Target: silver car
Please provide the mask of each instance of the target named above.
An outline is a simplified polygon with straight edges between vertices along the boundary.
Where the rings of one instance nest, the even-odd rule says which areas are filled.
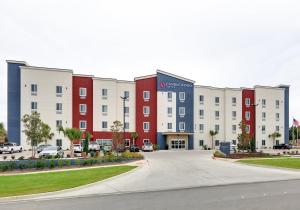
[[[81,153],[83,150],[82,146],[80,145],[82,144],[75,144],[73,145],[74,151],[74,153]]]
[[[42,144],[43,145],[39,145],[37,148],[37,153],[39,153],[43,151],[46,147],[53,146],[49,144]]]
[[[53,157],[58,156],[62,158],[63,156],[64,158],[64,152],[61,147],[57,146],[51,146],[44,148],[43,151],[42,151],[39,153],[39,157]]]
[[[145,143],[142,147],[142,151],[147,151],[152,152],[153,151],[153,147],[152,143]]]

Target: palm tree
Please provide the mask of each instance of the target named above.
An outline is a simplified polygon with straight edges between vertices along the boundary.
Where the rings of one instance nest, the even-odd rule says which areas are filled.
[[[133,141],[133,145],[135,145],[135,139],[139,137],[138,136],[137,132],[131,132],[131,137]]]
[[[209,133],[212,139],[212,150],[214,147],[214,135],[215,137],[218,133],[218,131],[210,130]]]
[[[64,136],[66,136],[70,141],[70,156],[73,157],[74,157],[74,150],[73,143],[75,140],[79,140],[80,139],[82,135],[82,131],[80,129],[76,128],[67,128],[59,127],[59,132],[63,132]]]
[[[273,147],[274,145],[274,143],[276,138],[280,138],[281,136],[281,134],[277,132],[273,132],[275,133],[270,134],[268,137],[272,139]]]

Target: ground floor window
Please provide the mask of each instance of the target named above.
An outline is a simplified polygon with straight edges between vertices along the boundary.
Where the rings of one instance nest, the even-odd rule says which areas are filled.
[[[279,140],[276,140],[276,145],[279,145]]]
[[[265,140],[262,140],[262,146],[265,146]]]
[[[143,144],[150,143],[150,140],[148,139],[143,139]]]
[[[236,140],[232,140],[232,144],[235,145],[236,145]]]
[[[124,141],[125,147],[129,147],[130,145],[130,139],[125,139],[125,143]]]
[[[185,140],[171,140],[171,149],[185,149]]]
[[[219,140],[215,140],[215,146],[219,146]]]
[[[203,146],[204,144],[204,140],[199,140],[199,146]]]
[[[62,144],[62,139],[56,139],[56,146],[60,146],[61,148]]]

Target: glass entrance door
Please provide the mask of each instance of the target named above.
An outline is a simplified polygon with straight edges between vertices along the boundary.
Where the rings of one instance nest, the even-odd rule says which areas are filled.
[[[171,140],[171,149],[185,149],[185,140],[181,139],[173,139],[175,140]]]

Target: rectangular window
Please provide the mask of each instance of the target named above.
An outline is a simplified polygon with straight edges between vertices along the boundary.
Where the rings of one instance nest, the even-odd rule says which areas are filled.
[[[129,122],[125,122],[124,127],[125,129],[129,129]]]
[[[184,116],[185,114],[185,107],[179,107],[179,114],[180,116]]]
[[[248,108],[250,106],[251,102],[250,98],[246,98],[245,100],[245,104]]]
[[[31,109],[32,111],[36,111],[37,109],[37,102],[31,102]]]
[[[169,92],[167,93],[168,101],[172,101],[172,92]]]
[[[275,143],[277,145],[279,145],[279,140],[276,140]]]
[[[250,125],[246,125],[246,126],[245,130],[248,135],[250,132]]]
[[[86,113],[87,112],[87,108],[86,104],[81,104],[80,103],[79,108],[80,113]]]
[[[62,94],[62,88],[63,90],[62,86],[56,86],[56,94],[57,96],[61,96]]]
[[[204,124],[199,124],[199,128],[201,134],[202,133],[204,132]]]
[[[79,128],[85,130],[87,126],[87,122],[82,120],[80,120],[79,123]]]
[[[179,92],[179,99],[180,101],[184,101],[185,99],[185,92]]]
[[[236,100],[237,102],[236,98],[237,97],[232,97],[232,106],[236,106]]]
[[[262,140],[262,146],[263,146],[267,145],[265,144],[265,140]]]
[[[278,109],[280,105],[280,101],[278,100],[276,100],[275,104],[276,102],[276,108]]]
[[[56,126],[57,128],[62,127],[62,120],[56,120]]]
[[[125,139],[124,143],[125,147],[129,147],[130,145],[130,139]]]
[[[236,140],[232,140],[232,144],[235,145],[236,145]]]
[[[108,111],[108,106],[106,105],[102,105],[102,113],[107,113]]]
[[[199,146],[203,146],[204,144],[204,140],[199,140]]]
[[[127,101],[129,99],[129,95],[130,95],[129,91],[124,91],[124,96],[126,99]]]
[[[266,121],[266,112],[262,112],[262,121]]]
[[[62,139],[56,139],[56,146],[62,147]]]
[[[129,115],[129,107],[124,107],[124,111],[125,115]]]
[[[168,107],[167,110],[168,116],[171,117],[172,115],[172,107]]]
[[[185,122],[179,122],[179,129],[180,131],[184,131],[185,129]]]
[[[36,95],[37,93],[37,84],[31,84],[31,93],[32,95]]]
[[[276,126],[276,132],[279,132],[280,131],[280,127],[278,126]]]
[[[148,122],[144,122],[143,125],[143,130],[145,131],[149,131],[150,129],[150,123]]]
[[[148,106],[144,106],[143,109],[143,113],[146,117],[147,116],[150,114],[150,107]]]
[[[150,91],[143,91],[143,98],[146,102],[147,101],[150,99]]]
[[[219,132],[220,130],[220,126],[221,125],[217,124],[215,126],[215,131]]]
[[[219,146],[219,140],[215,140],[215,146]]]
[[[81,98],[85,98],[87,95],[87,89],[85,88],[79,88],[79,95]]]
[[[232,125],[232,133],[236,133],[237,126],[236,125]]]
[[[220,115],[219,111],[215,111],[215,119],[218,120],[219,120]]]
[[[245,113],[245,118],[248,122],[250,119],[250,113],[251,112],[247,111]]]
[[[107,121],[102,121],[102,128],[106,129],[107,127],[108,129],[108,125]]]
[[[220,102],[220,98],[219,97],[215,97],[215,105],[217,105],[218,106]]]
[[[204,95],[200,95],[199,98],[200,104],[204,104]]]
[[[62,103],[56,103],[56,113],[62,113]]]
[[[237,115],[237,112],[236,111],[232,111],[232,119],[235,120]]]
[[[108,94],[108,90],[106,89],[102,89],[101,94],[102,92],[102,98],[107,98]]]
[[[202,110],[199,110],[200,119],[204,119],[204,110],[200,109]]]
[[[262,108],[265,108],[266,106],[266,99],[262,99]]]
[[[150,140],[148,139],[143,139],[143,144],[151,143],[150,142]]]
[[[266,130],[266,129],[265,125],[262,125],[262,134],[265,134]]]
[[[170,131],[172,128],[172,123],[168,123],[168,124],[167,126]]]
[[[276,121],[279,121],[280,119],[280,114],[278,113],[276,113]]]

